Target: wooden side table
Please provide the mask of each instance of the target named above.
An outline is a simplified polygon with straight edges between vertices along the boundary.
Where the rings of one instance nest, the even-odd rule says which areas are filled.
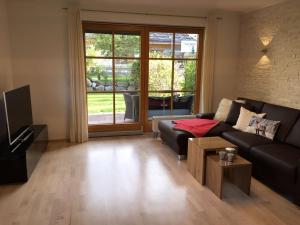
[[[227,147],[234,147],[234,148],[238,147],[231,143],[220,137],[202,137],[200,138],[189,138],[188,143],[188,153],[187,166],[188,170],[192,175],[200,184],[204,185],[205,183],[205,179],[206,159],[206,155],[210,153],[217,152]]]
[[[250,162],[239,156],[237,156],[232,163],[225,161],[219,160],[219,155],[207,155],[206,172],[206,186],[221,199],[222,195],[223,186],[225,178],[227,178],[227,180],[235,185],[245,193],[249,195],[250,191],[251,179],[252,165]]]

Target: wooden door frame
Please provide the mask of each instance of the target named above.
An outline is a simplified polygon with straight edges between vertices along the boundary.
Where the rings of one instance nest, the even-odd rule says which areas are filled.
[[[131,34],[136,34],[140,35],[141,39],[140,54],[141,54],[139,58],[141,67],[140,82],[141,84],[144,83],[144,77],[142,74],[142,64],[143,66],[142,52],[143,34],[142,36],[143,31],[143,27],[140,26],[130,25],[129,24],[125,26],[120,24],[103,23],[87,22],[83,22],[83,37],[86,32],[103,33],[103,32],[112,33],[122,32],[126,33],[127,32]],[[89,132],[112,131],[118,131],[137,130],[141,130],[144,123],[143,118],[145,117],[141,111],[139,118],[139,122],[129,123],[111,124],[107,124],[89,125]],[[140,100],[140,105],[144,104],[145,94],[141,86],[140,95],[141,95]],[[115,108],[112,113],[115,115]],[[115,102],[113,102],[113,107],[115,107]],[[115,94],[115,89],[113,91]],[[114,55],[111,57],[114,58]],[[86,58],[86,54],[85,55]]]
[[[201,85],[201,79],[203,60],[204,36],[204,27],[194,27],[172,26],[150,25],[133,24],[113,23],[99,22],[83,21],[82,25],[84,42],[84,56],[86,56],[85,51],[85,32],[92,32],[98,33],[106,32],[110,33],[117,32],[126,32],[139,34],[141,38],[140,59],[141,70],[140,79],[140,104],[139,123],[109,124],[89,125],[89,132],[112,131],[139,130],[141,129],[145,132],[149,132],[152,130],[151,121],[148,120],[147,112],[148,108],[148,87],[149,73],[148,75],[149,67],[149,32],[161,32],[184,33],[198,33],[198,47],[197,63],[196,86],[194,102],[194,114],[199,113]]]
[[[147,35],[147,56],[146,60],[147,68],[146,75],[147,79],[147,83],[146,87],[147,93],[146,97],[148,97],[148,84],[149,76],[148,72],[149,66],[149,33],[152,32],[159,32],[182,33],[193,33],[198,34],[198,41],[197,52],[196,65],[197,69],[196,78],[196,82],[194,104],[194,114],[195,114],[199,113],[200,107],[201,80],[201,76],[203,68],[203,58],[204,40],[204,36],[205,28],[203,27],[195,27],[171,26],[153,25],[149,25],[145,27],[145,28]],[[151,132],[152,130],[152,121],[148,119],[147,115],[148,105],[148,101],[146,101],[146,103],[144,107],[145,114],[145,118],[144,119],[145,123],[144,126],[145,126],[144,131],[147,132]],[[174,58],[173,56],[172,61],[174,61],[175,57]],[[175,46],[173,46],[173,51],[174,50]],[[173,40],[174,44],[175,40]]]

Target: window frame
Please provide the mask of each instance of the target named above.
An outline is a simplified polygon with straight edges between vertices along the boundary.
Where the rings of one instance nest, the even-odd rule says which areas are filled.
[[[148,62],[150,65],[150,60],[159,60],[172,61],[171,80],[171,89],[169,90],[165,90],[157,91],[149,90],[149,86],[147,94],[152,93],[163,93],[170,94],[171,100],[171,116],[173,111],[173,106],[174,94],[177,93],[193,93],[195,97],[194,101],[194,107],[193,112],[198,112],[197,109],[199,109],[199,105],[196,105],[195,103],[200,101],[196,97],[200,95],[200,91],[197,95],[197,90],[201,87],[197,87],[197,84],[200,83],[201,75],[201,70],[200,72],[199,69],[198,62],[201,56],[200,54],[199,54],[202,48],[201,49],[200,42],[200,33],[191,28],[179,28],[161,27],[157,28],[149,29],[148,33],[148,37],[150,37],[150,33],[155,32],[168,33],[172,34],[172,52],[171,57],[150,57],[150,46],[148,49]],[[175,66],[176,61],[195,61],[196,63],[195,86],[194,90],[175,90],[174,88]],[[189,33],[198,34],[197,51],[197,53],[195,58],[186,58],[184,57],[180,58],[176,57],[176,34],[187,34]],[[148,73],[148,80],[150,75],[149,76],[150,70]],[[200,73],[199,75],[198,70]]]
[[[141,44],[140,49],[140,58],[133,57],[132,59],[139,59],[141,63],[140,76],[140,88],[139,92],[141,93],[140,106],[140,118],[138,123],[110,124],[89,125],[89,132],[124,130],[136,130],[151,131],[151,120],[150,122],[147,115],[148,107],[148,95],[151,93],[158,93],[158,91],[148,91],[149,71],[149,60],[151,59],[149,56],[149,36],[150,32],[162,32],[173,33],[172,68],[172,85],[171,89],[172,93],[171,106],[173,109],[173,93],[176,92],[184,93],[185,92],[194,93],[194,105],[193,110],[194,114],[199,114],[201,85],[201,79],[203,59],[204,37],[205,27],[193,27],[171,26],[151,25],[129,24],[82,21],[84,47],[85,69],[86,71],[86,64],[85,35],[86,32],[99,33],[107,32],[108,33],[118,33],[127,32],[133,34],[135,33],[140,35]],[[194,91],[182,90],[178,91],[174,89],[174,64],[176,60],[196,60],[196,82]],[[197,58],[175,58],[175,33],[185,33],[198,34],[197,54]],[[127,57],[114,57],[114,59],[131,59]],[[121,92],[123,91],[115,91],[115,85],[113,85],[113,90],[111,93]],[[115,115],[115,100],[113,97],[113,106]],[[162,58],[162,60],[171,60],[171,58]],[[114,45],[111,53],[114,55]],[[165,93],[168,92],[164,90],[159,93]],[[97,58],[110,58],[108,57],[94,57]],[[98,91],[93,91],[93,93],[98,93]],[[99,91],[100,94],[104,92]],[[103,93],[110,93],[106,91]],[[114,74],[114,67],[113,72]]]

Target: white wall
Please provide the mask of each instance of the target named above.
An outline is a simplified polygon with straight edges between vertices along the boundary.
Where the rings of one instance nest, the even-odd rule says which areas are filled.
[[[237,96],[236,88],[237,82],[236,83],[237,78],[239,43],[240,18],[239,14],[231,13],[221,13],[220,15],[223,19],[218,21],[218,27],[216,45],[214,77],[213,102],[213,107],[214,111],[216,110],[219,102],[223,97],[226,97],[232,99],[236,98]]]
[[[62,6],[58,4],[27,4],[20,1],[8,1],[9,17],[9,24],[11,35],[11,44],[14,86],[16,87],[27,84],[31,86],[32,103],[34,124],[44,123],[49,125],[49,139],[65,139],[68,135],[68,103],[69,93],[68,70],[67,57],[68,53],[67,48],[67,28],[65,12],[61,8]]]
[[[69,86],[67,36],[67,24],[66,11],[62,10],[63,5],[55,1],[47,4],[35,1],[30,3],[18,0],[8,1],[11,44],[14,86],[18,86],[30,83],[32,92],[33,114],[35,123],[46,123],[49,127],[49,135],[50,139],[66,139],[68,135],[69,103]],[[222,96],[234,96],[233,86],[235,78],[235,60],[238,35],[239,16],[224,13],[224,18],[220,23],[218,30],[218,35],[216,55],[215,84],[214,95],[214,105],[216,105]],[[165,22],[157,22],[157,24],[182,25],[194,25],[189,18],[179,20],[174,18],[164,18]],[[149,18],[143,21],[139,19],[140,23],[149,23]],[[203,24],[203,20],[199,19],[198,24]],[[228,87],[223,86],[224,82]],[[119,17],[114,15],[114,19]]]
[[[12,87],[12,77],[11,62],[10,55],[11,57],[10,50],[9,32],[8,27],[7,8],[5,0],[0,0],[0,52],[0,94],[3,91]]]

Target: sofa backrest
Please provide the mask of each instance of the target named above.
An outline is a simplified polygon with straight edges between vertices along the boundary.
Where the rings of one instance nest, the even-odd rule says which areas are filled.
[[[240,100],[245,100],[247,105],[250,105],[256,113],[260,113],[263,107],[264,103],[265,102],[250,99],[241,97],[237,98]]]
[[[291,129],[300,115],[300,111],[299,110],[281,106],[265,103],[262,109],[262,113],[266,113],[266,119],[274,120],[276,121],[280,121],[280,125],[274,140],[282,142],[284,142]]]
[[[292,128],[287,137],[285,141],[287,143],[295,146],[300,148],[300,118],[299,118]]]

